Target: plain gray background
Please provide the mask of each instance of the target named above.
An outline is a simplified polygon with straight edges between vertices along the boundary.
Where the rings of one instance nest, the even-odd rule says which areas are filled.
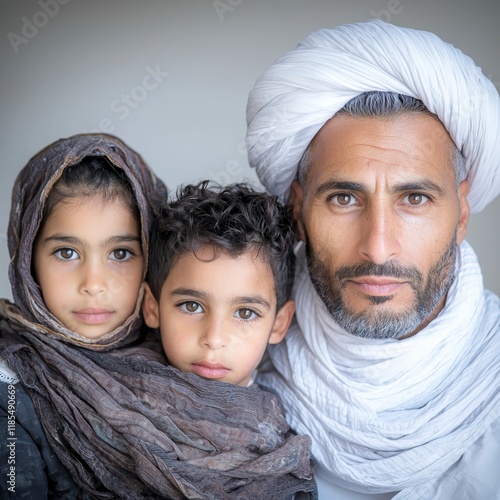
[[[348,0],[179,0],[175,1],[89,0],[0,0],[1,67],[0,86],[1,125],[0,144],[2,159],[0,191],[0,297],[12,297],[7,276],[8,258],[6,239],[11,189],[17,174],[33,154],[54,140],[80,132],[102,130],[119,136],[140,153],[170,188],[205,178],[211,178],[223,183],[244,180],[257,181],[253,170],[248,167],[244,145],[246,97],[256,78],[275,59],[313,30],[377,17],[395,24],[434,32],[472,57],[499,89],[500,85],[500,2],[489,0]],[[500,197],[481,213],[472,216],[467,238],[479,255],[487,287],[500,294],[500,269],[498,265]]]

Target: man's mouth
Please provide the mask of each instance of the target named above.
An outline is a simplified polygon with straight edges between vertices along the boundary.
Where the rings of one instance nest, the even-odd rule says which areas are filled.
[[[347,283],[351,283],[356,286],[356,288],[367,295],[376,296],[384,296],[391,295],[397,292],[399,289],[408,284],[408,282],[399,280],[396,278],[384,276],[376,277],[378,276],[366,276],[346,280]]]

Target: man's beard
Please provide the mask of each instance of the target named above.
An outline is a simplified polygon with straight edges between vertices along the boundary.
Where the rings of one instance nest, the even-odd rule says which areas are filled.
[[[357,265],[341,267],[331,276],[328,267],[316,257],[310,246],[309,239],[306,234],[306,253],[309,272],[313,285],[329,312],[338,324],[349,333],[363,338],[382,339],[396,339],[404,337],[413,332],[425,320],[430,316],[449,289],[454,279],[454,268],[456,252],[456,232],[445,252],[431,268],[425,282],[422,274],[415,266],[403,267],[392,261],[379,265],[369,262],[362,263]],[[393,296],[366,296],[373,305],[369,309],[358,313],[349,311],[342,298],[342,292],[345,287],[345,280],[363,276],[388,276],[406,280],[414,290],[415,298],[404,311],[397,313],[386,311],[378,311],[376,306],[390,300]]]

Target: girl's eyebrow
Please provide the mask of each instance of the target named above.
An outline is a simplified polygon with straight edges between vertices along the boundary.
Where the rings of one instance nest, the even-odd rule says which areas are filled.
[[[47,244],[51,242],[68,243],[66,244],[79,245],[85,247],[89,247],[88,243],[78,237],[61,234],[56,233],[45,238],[42,242],[43,244]],[[139,242],[141,241],[140,237],[133,234],[127,233],[128,234],[118,235],[112,236],[100,243],[100,248],[111,244],[119,244],[127,242]]]

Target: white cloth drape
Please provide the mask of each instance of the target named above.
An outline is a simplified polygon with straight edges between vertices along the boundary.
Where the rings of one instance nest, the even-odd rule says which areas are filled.
[[[258,79],[248,98],[247,109],[247,149],[250,166],[255,167],[262,183],[273,193],[286,200],[300,159],[313,137],[326,122],[351,99],[366,91],[392,91],[420,99],[430,111],[437,115],[464,156],[471,188],[468,199],[472,212],[478,212],[500,192],[500,98],[496,89],[469,57],[431,33],[396,26],[376,20],[342,26],[310,33],[298,46],[275,61]]]
[[[448,293],[445,307],[430,324],[416,335],[404,340],[371,340],[349,335],[335,323],[315,291],[309,276],[302,245],[297,252],[298,263],[293,296],[297,304],[297,320],[281,344],[270,346],[270,356],[276,371],[262,372],[256,381],[280,395],[285,407],[289,424],[299,433],[309,434],[313,441],[313,457],[332,474],[337,484],[356,491],[371,493],[403,490],[398,498],[432,498],[407,495],[454,470],[453,464],[477,441],[500,416],[500,307],[498,297],[483,289],[481,272],[474,252],[464,241],[457,254],[457,276]]]

